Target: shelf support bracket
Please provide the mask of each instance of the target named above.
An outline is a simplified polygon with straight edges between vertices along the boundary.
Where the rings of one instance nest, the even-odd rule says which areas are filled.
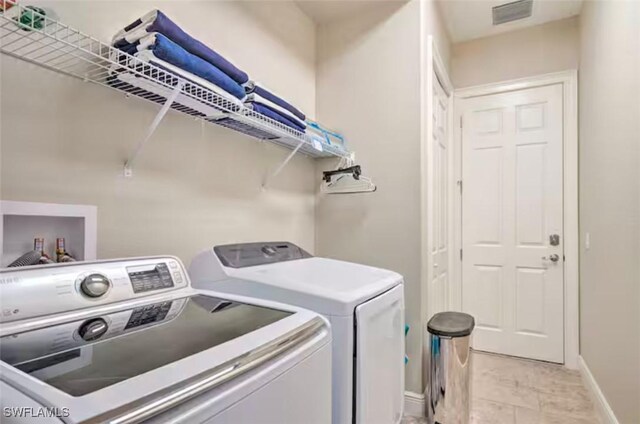
[[[274,171],[264,179],[262,186],[263,189],[266,189],[270,180],[276,177],[285,167],[299,150],[306,142],[305,140],[302,140],[296,147]]]
[[[138,141],[124,166],[124,177],[133,177],[133,165],[145,145],[149,140],[170,108],[173,103],[177,98],[185,84],[184,81],[179,81],[176,85],[158,113],[148,128],[144,138]]]

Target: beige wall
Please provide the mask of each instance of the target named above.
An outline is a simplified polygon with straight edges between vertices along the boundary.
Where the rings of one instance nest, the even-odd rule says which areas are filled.
[[[632,1],[590,1],[585,3],[581,18],[580,105],[580,222],[582,238],[581,259],[581,353],[621,424],[640,424],[640,144],[640,3]],[[585,251],[584,235],[590,232],[591,248]]]
[[[451,75],[454,86],[458,88],[508,80],[570,69],[577,69],[579,60],[579,41],[578,18],[575,17],[506,33],[455,44],[452,48],[451,61]]]
[[[415,1],[406,4],[389,4],[384,8],[360,15],[357,19],[319,26],[318,33],[317,109],[319,120],[344,132],[366,175],[372,176],[379,189],[373,194],[319,196],[317,209],[316,250],[321,255],[395,270],[405,277],[406,320],[412,326],[406,350],[410,358],[406,375],[406,388],[417,392],[421,391],[420,363],[421,349],[419,334],[420,283],[419,186],[420,171],[419,152],[420,133],[419,94],[419,2]],[[336,164],[326,161],[317,165],[319,170],[331,169]]]
[[[317,109],[319,120],[344,132],[365,174],[373,178],[379,189],[373,194],[319,196],[316,211],[316,251],[320,255],[396,270],[405,277],[406,320],[411,327],[407,344],[409,363],[406,369],[406,386],[409,391],[422,392],[422,332],[425,319],[422,300],[426,293],[421,284],[420,221],[421,171],[420,167],[421,121],[420,98],[420,73],[424,69],[419,50],[425,47],[421,35],[436,34],[445,62],[448,54],[448,40],[442,40],[442,29],[431,27],[437,16],[431,3],[423,9],[418,0],[406,3],[384,2],[380,7],[351,19],[318,26]],[[336,167],[333,161],[318,162],[318,172]]]
[[[166,117],[136,163],[132,180],[121,177],[123,163],[133,145],[143,136],[159,107],[134,99],[127,99],[121,93],[53,73],[2,55],[0,59],[2,106],[0,195],[2,199],[98,205],[98,255],[102,258],[166,253],[179,255],[187,263],[196,252],[214,244],[255,240],[288,239],[314,251],[315,170],[313,161],[297,156],[266,192],[261,190],[262,177],[288,154],[287,150],[265,144],[223,128],[201,123],[173,112]],[[118,29],[154,7],[158,6],[190,32],[231,58],[254,77],[297,104],[311,115],[315,113],[315,26],[295,5],[285,2],[208,2],[157,1],[153,2],[103,2],[49,2],[63,21],[107,41]]]
[[[451,46],[450,37],[444,23],[439,6],[439,1],[423,1],[423,24],[426,35],[433,35],[436,47],[446,68],[450,73]]]

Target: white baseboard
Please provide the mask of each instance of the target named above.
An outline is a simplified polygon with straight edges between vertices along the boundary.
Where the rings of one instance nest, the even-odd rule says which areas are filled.
[[[404,415],[409,416],[413,416],[420,417],[424,416],[425,406],[425,398],[423,394],[419,394],[415,392],[405,391]]]
[[[599,414],[604,424],[620,424],[596,381],[583,358],[579,355],[578,360],[578,367],[582,377],[595,405],[595,407]]]

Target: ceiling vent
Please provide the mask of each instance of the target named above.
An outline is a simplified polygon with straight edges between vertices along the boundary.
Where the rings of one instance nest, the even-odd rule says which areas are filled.
[[[532,15],[532,8],[533,0],[521,0],[492,7],[493,21],[493,25],[498,25],[509,22],[529,17]]]

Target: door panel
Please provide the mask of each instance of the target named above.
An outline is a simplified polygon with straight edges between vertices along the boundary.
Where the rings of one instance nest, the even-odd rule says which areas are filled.
[[[435,75],[433,79],[434,89],[432,116],[433,121],[432,138],[432,143],[429,154],[431,161],[432,176],[429,206],[430,210],[430,221],[428,229],[430,263],[431,269],[428,278],[431,286],[429,292],[429,313],[434,314],[447,309],[449,285],[449,258],[450,254],[448,232],[449,198],[448,194],[449,176],[449,155],[448,130],[449,99]]]
[[[564,293],[563,272],[562,189],[563,185],[562,154],[562,88],[560,84],[462,100],[462,177],[464,185],[462,204],[463,261],[462,265],[463,309],[477,317],[477,327],[474,343],[475,349],[563,363],[563,297]],[[558,245],[550,245],[551,234],[561,236]],[[557,263],[548,259],[554,254],[559,256]]]
[[[531,144],[516,147],[516,232],[518,246],[533,245],[540,246],[544,245],[545,233],[546,226],[544,221],[545,213],[545,168],[547,149],[546,144]]]
[[[501,207],[503,194],[502,180],[503,182],[502,151],[499,147],[477,149],[474,160],[468,165],[473,168],[470,172],[477,177],[472,186],[479,190],[470,190],[468,194],[470,202],[475,206],[476,220],[483,224],[467,228],[472,233],[468,235],[476,244],[498,246],[502,244],[502,224],[503,219]]]
[[[542,305],[544,305],[546,273],[542,269],[526,268],[518,268],[516,279],[516,316],[515,329],[518,333],[544,336],[545,324],[545,311]]]
[[[503,269],[499,266],[490,266],[476,265],[473,269],[473,278],[477,282],[469,294],[477,299],[477,306],[474,311],[477,319],[477,326],[480,327],[495,330],[501,330],[503,326],[502,317],[502,279]]]

